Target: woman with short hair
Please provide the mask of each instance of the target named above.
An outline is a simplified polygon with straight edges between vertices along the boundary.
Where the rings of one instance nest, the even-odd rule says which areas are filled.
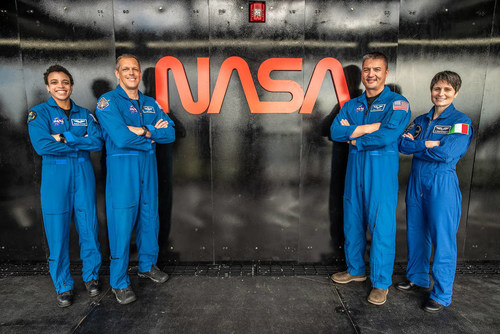
[[[453,284],[456,269],[457,253],[456,237],[461,215],[461,194],[455,165],[465,154],[470,144],[473,133],[470,118],[455,108],[453,102],[461,87],[461,78],[456,72],[444,71],[436,74],[430,84],[431,100],[434,105],[429,112],[416,118],[399,140],[399,150],[404,154],[413,154],[412,166],[406,196],[407,214],[407,244],[408,250],[407,281],[397,284],[396,288],[402,291],[408,291],[430,287],[429,268],[432,247],[434,247],[434,255],[432,273],[434,284],[429,297],[424,306],[425,311],[433,313],[440,312],[451,303]]]

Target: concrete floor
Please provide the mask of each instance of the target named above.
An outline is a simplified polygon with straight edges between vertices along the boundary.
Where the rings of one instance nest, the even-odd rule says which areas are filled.
[[[403,293],[391,286],[386,305],[380,306],[371,305],[365,300],[371,288],[369,282],[356,282],[345,285],[334,284],[327,275],[303,276],[230,276],[218,277],[187,275],[172,275],[168,282],[159,285],[131,274],[131,282],[139,300],[129,305],[118,305],[109,287],[109,276],[103,276],[104,289],[100,295],[94,298],[88,297],[81,280],[75,275],[75,300],[72,306],[62,309],[57,307],[52,283],[49,275],[11,276],[0,278],[0,333],[226,333],[475,333],[500,332],[500,274],[458,274],[455,282],[453,303],[440,314],[429,314],[419,309],[425,298],[425,293]],[[403,275],[394,275],[394,283],[404,279]]]

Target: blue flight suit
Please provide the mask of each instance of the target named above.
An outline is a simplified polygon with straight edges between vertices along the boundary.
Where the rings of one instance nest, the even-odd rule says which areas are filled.
[[[461,194],[456,173],[456,165],[458,161],[466,152],[470,144],[473,132],[470,118],[458,110],[451,104],[437,119],[433,120],[434,107],[428,113],[417,117],[407,131],[414,136],[414,140],[403,137],[399,138],[399,151],[405,154],[413,154],[412,166],[406,195],[407,215],[407,238],[408,256],[407,279],[416,284],[423,287],[430,287],[429,274],[429,265],[432,246],[434,246],[434,257],[432,271],[434,286],[429,297],[447,307],[451,302],[452,290],[456,267],[457,254],[456,237],[461,214]],[[467,133],[451,133],[455,124],[464,124],[469,127]],[[440,140],[440,146],[427,149],[424,143],[429,140]]]
[[[410,121],[411,113],[408,101],[401,95],[393,92],[386,86],[378,98],[377,97],[368,110],[366,93],[345,103],[331,125],[331,137],[334,141],[345,142],[352,140],[351,136],[358,125],[381,122],[380,130],[355,138],[356,145],[349,145],[349,151],[344,193],[344,221],[345,249],[347,272],[354,276],[365,274],[365,266],[364,255],[366,247],[366,228],[368,224],[372,238],[370,253],[370,275],[373,287],[387,289],[392,283],[392,276],[395,253],[396,215],[398,184],[399,155],[396,141]],[[342,126],[339,122],[343,119],[348,120],[350,126]]]
[[[101,151],[103,144],[101,129],[90,112],[71,101],[71,109],[69,118],[52,97],[48,101],[31,108],[28,118],[28,126],[30,138],[35,151],[42,156],[41,203],[44,225],[50,253],[49,260],[49,270],[57,292],[59,294],[73,289],[74,282],[69,272],[69,239],[70,225],[73,212],[75,225],[79,236],[80,254],[83,264],[82,272],[83,282],[97,280],[101,262],[100,246],[98,240],[98,225],[96,207],[96,187],[94,173],[89,151]],[[67,143],[58,142],[50,134],[61,134],[65,136]]]
[[[107,170],[106,193],[107,220],[111,255],[110,276],[110,285],[116,289],[123,289],[131,284],[127,272],[129,261],[129,253],[130,239],[134,226],[136,227],[136,241],[138,249],[139,271],[146,272],[150,270],[152,265],[156,265],[159,250],[158,243],[159,222],[158,205],[158,180],[156,156],[155,152],[156,144],[151,142],[164,143],[172,143],[175,139],[174,124],[153,98],[144,95],[139,91],[139,100],[131,100],[119,84],[116,89],[105,94],[100,98],[97,104],[96,114],[102,127],[107,151]],[[133,126],[137,127],[146,126],[152,134],[150,138],[139,136],[130,131],[126,126]],[[153,126],[161,119],[169,121],[168,128],[157,129]]]

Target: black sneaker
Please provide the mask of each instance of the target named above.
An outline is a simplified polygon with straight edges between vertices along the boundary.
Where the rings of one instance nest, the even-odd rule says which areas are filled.
[[[84,282],[86,289],[91,297],[93,297],[97,296],[100,292],[100,285],[98,280],[90,280],[92,281]]]
[[[430,298],[429,298],[425,304],[423,308],[423,310],[429,313],[438,313],[444,310],[445,308],[445,306]]]
[[[123,289],[116,289],[112,288],[112,292],[113,292],[119,304],[128,304],[133,302],[136,301],[136,296],[132,289],[130,285],[129,286]]]
[[[142,278],[148,278],[157,283],[163,283],[167,281],[169,276],[165,273],[160,270],[156,265],[153,265],[150,270],[151,271],[145,272],[138,272],[138,276]]]
[[[57,295],[57,302],[58,306],[62,308],[65,307],[72,305],[73,299],[73,292],[74,291],[70,290],[68,291],[67,291]]]

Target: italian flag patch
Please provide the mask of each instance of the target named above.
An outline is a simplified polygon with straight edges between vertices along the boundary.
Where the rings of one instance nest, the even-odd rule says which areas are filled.
[[[469,133],[469,125],[467,124],[462,123],[458,123],[453,125],[449,132],[449,134],[459,133],[460,134],[464,134],[468,135]]]

